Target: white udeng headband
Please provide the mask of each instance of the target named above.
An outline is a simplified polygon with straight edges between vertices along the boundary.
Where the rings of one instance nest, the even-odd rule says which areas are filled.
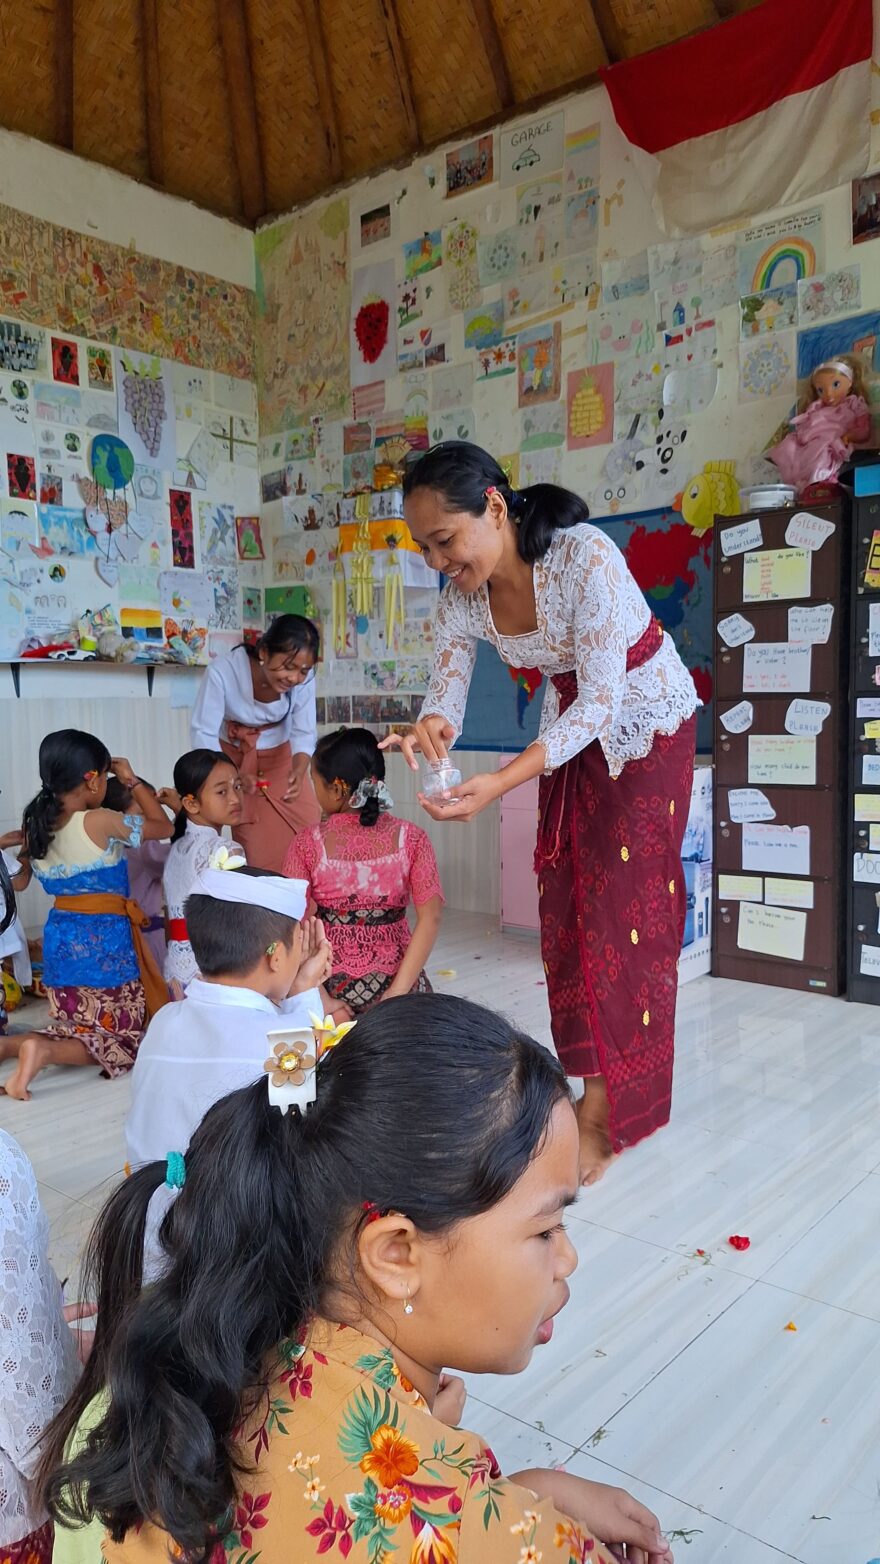
[[[306,912],[308,885],[306,881],[277,876],[250,876],[228,870],[208,867],[202,870],[192,891],[224,902],[246,904],[267,909],[296,920],[302,920]]]
[[[852,383],[854,379],[854,373],[852,367],[842,360],[830,360],[822,363],[811,373],[814,376],[821,372],[830,370],[843,374]]]

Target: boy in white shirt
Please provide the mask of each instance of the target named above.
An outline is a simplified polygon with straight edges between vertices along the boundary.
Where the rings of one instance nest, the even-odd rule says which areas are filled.
[[[139,1049],[132,1076],[132,1101],[125,1127],[127,1158],[131,1166],[165,1157],[170,1150],[184,1152],[203,1115],[218,1099],[258,1079],[271,1048],[266,1035],[283,1024],[308,1027],[310,1014],[324,1014],[326,996],[318,987],[331,970],[332,954],[320,919],[305,919],[307,883],[274,875],[262,869],[242,867],[235,869],[204,869],[185,907],[187,930],[201,975],[189,983],[184,1000],[164,1006],[151,1021]]]

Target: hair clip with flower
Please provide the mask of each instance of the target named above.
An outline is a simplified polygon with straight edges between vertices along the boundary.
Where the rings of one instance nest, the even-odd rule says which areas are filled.
[[[320,1059],[355,1026],[355,1020],[336,1026],[330,1016],[320,1018],[310,1014],[311,1027],[276,1029],[266,1034],[273,1050],[270,1058],[265,1061],[264,1068],[268,1075],[268,1089],[270,1105],[278,1107],[284,1115],[290,1107],[297,1107],[304,1113],[316,1099],[317,1091],[316,1067]]]

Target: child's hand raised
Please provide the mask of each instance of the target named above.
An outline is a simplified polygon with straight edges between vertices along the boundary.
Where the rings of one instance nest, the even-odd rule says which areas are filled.
[[[444,1374],[440,1378],[432,1409],[434,1416],[450,1427],[459,1427],[462,1418],[467,1398],[466,1388],[463,1379],[457,1376]]]
[[[170,810],[176,815],[182,810],[182,801],[178,792],[172,787],[163,787],[158,790],[156,797],[159,803]]]
[[[320,986],[330,974],[332,970],[332,948],[326,937],[323,922],[315,917],[308,917],[302,921],[303,945],[303,956],[292,991],[297,993]]]
[[[124,788],[131,789],[137,785],[138,779],[128,759],[121,757],[111,757],[111,770],[119,782]]]

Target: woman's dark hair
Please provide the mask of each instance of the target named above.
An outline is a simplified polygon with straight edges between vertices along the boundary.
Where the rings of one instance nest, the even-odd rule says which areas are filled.
[[[421,1233],[439,1235],[495,1206],[512,1190],[541,1145],[555,1104],[570,1098],[563,1070],[552,1054],[497,1015],[461,998],[434,994],[396,998],[360,1018],[355,1033],[325,1055],[317,1069],[317,1100],[306,1113],[271,1108],[264,1080],[232,1094],[211,1107],[189,1144],[185,1183],[158,1230],[166,1269],[141,1292],[143,1240],[148,1202],[167,1177],[164,1161],[144,1166],[119,1186],[99,1217],[85,1258],[84,1295],[97,1297],[96,1344],[76,1390],[48,1431],[39,1482],[40,1493],[54,1519],[80,1525],[97,1516],[117,1542],[146,1518],[156,1523],[194,1561],[206,1559],[247,1469],[238,1441],[239,1429],[265,1388],[275,1349],[322,1313],[330,1287],[355,1287],[356,1246],[366,1203],[405,1214]],[[74,1459],[65,1460],[66,1443],[87,1406],[105,1390],[110,1404]]]
[[[46,735],[40,745],[38,765],[42,788],[24,809],[23,828],[26,850],[31,860],[44,858],[54,834],[61,811],[61,797],[81,785],[90,771],[100,774],[110,769],[111,757],[105,745],[94,736],[75,729],[64,729]]]
[[[173,772],[174,788],[182,800],[187,796],[197,796],[217,764],[226,764],[237,770],[235,762],[222,751],[213,751],[206,748],[201,748],[186,753],[176,761]],[[172,844],[184,835],[189,816],[182,806],[175,818],[174,828],[171,838]]]
[[[264,649],[269,656],[280,655],[292,656],[301,651],[305,651],[317,662],[320,650],[320,636],[316,625],[304,616],[296,614],[282,614],[275,619],[255,644],[243,643],[250,658],[256,657],[260,648]]]
[[[348,728],[342,727],[334,732],[323,735],[316,744],[313,760],[320,776],[329,785],[340,779],[353,792],[364,779],[385,780],[385,759],[375,736],[370,730],[360,727]],[[360,823],[367,827],[374,826],[379,818],[380,810],[378,798],[368,798],[359,812]]]
[[[186,899],[184,909],[188,937],[199,971],[206,976],[241,976],[251,971],[273,942],[281,943],[289,950],[292,945],[298,920],[273,910],[243,902],[229,903],[195,891]],[[271,871],[251,866],[243,866],[229,873],[252,878],[274,878]]]
[[[589,508],[577,494],[556,484],[538,483],[519,490],[513,488],[500,464],[486,450],[467,442],[444,442],[428,451],[406,470],[403,482],[404,499],[419,489],[427,488],[441,496],[445,508],[451,512],[468,512],[479,517],[487,509],[487,490],[496,489],[503,497],[515,526],[519,555],[529,564],[543,557],[550,545],[555,531],[572,527],[589,519]]]
[[[12,922],[16,912],[16,902],[10,875],[3,857],[0,851],[0,934],[5,933]]]

